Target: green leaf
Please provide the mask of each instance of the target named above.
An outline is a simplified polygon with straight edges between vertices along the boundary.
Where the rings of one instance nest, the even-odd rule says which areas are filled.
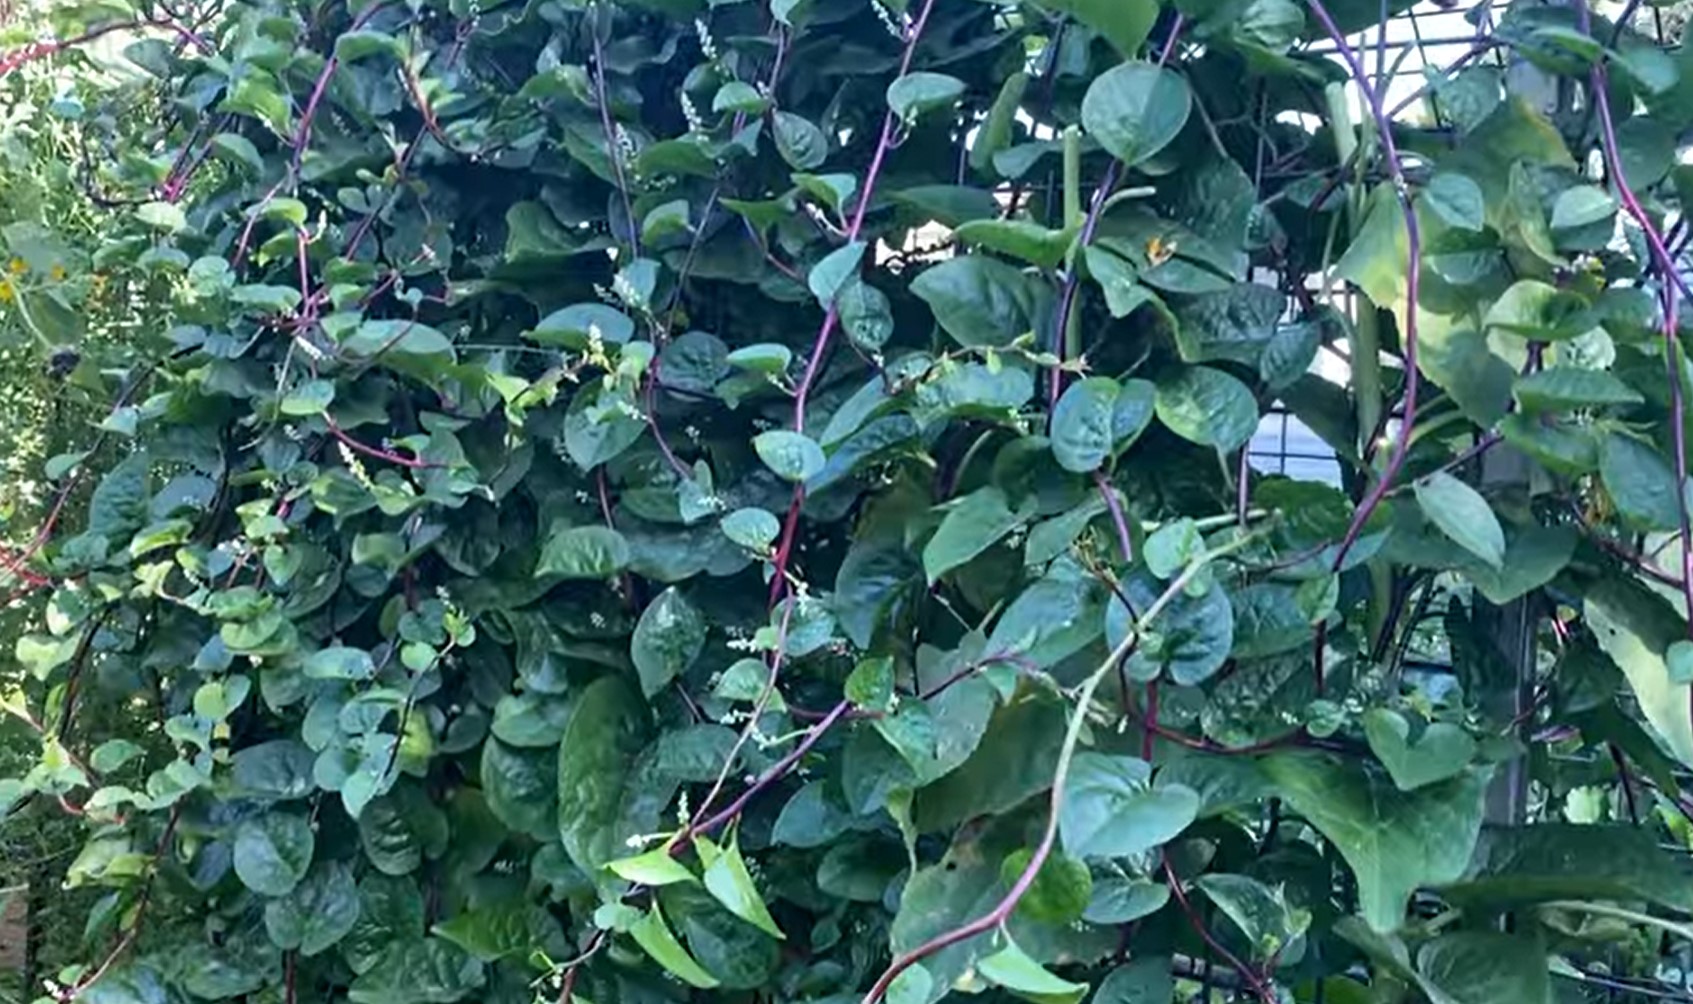
[[[894,325],[890,304],[885,294],[855,276],[846,280],[837,293],[835,301],[842,329],[855,346],[867,352],[880,351],[894,332]]]
[[[1673,643],[1666,649],[1665,658],[1666,666],[1670,682],[1677,685],[1693,683],[1693,641],[1682,639]]]
[[[1462,727],[1446,722],[1429,722],[1412,742],[1410,735],[1411,725],[1401,713],[1387,708],[1373,708],[1363,715],[1364,732],[1372,749],[1401,791],[1410,791],[1452,777],[1466,768],[1477,752],[1477,743]]]
[[[949,108],[958,102],[966,89],[962,80],[944,74],[918,71],[907,73],[895,79],[887,88],[886,97],[889,107],[900,120],[907,123],[915,122],[927,112],[938,109]]]
[[[1084,96],[1081,112],[1085,129],[1102,147],[1130,167],[1137,166],[1163,150],[1183,128],[1191,111],[1192,94],[1185,80],[1173,71],[1145,62],[1128,62],[1109,70],[1095,78]]]
[[[1086,473],[1097,469],[1112,453],[1115,441],[1113,422],[1120,387],[1115,380],[1104,377],[1093,377],[1076,382],[1066,389],[1052,412],[1050,432],[1054,457],[1065,470]]]
[[[1485,224],[1485,205],[1483,193],[1475,181],[1462,174],[1441,171],[1432,177],[1422,194],[1421,204],[1447,225],[1470,232],[1480,232]]]
[[[876,657],[860,661],[848,676],[843,686],[843,695],[858,707],[884,713],[892,708],[895,695],[894,690],[895,686],[893,660],[885,657]]]
[[[1222,360],[1256,366],[1275,334],[1286,307],[1286,299],[1279,291],[1257,283],[1237,283],[1220,292],[1185,298],[1175,310],[1177,344],[1183,361],[1192,363]]]
[[[481,774],[482,788],[489,810],[511,830],[546,840],[557,832],[557,764],[559,757],[551,749],[541,750],[514,749],[491,737],[483,745],[481,751]]]
[[[1455,902],[1509,905],[1568,899],[1650,902],[1685,913],[1693,902],[1692,869],[1685,857],[1664,850],[1646,829],[1622,825],[1540,823],[1527,826],[1489,826],[1484,828],[1471,869],[1461,881],[1442,888],[1442,894]],[[1583,862],[1580,868],[1569,867],[1572,861]]]
[[[96,773],[107,774],[120,769],[132,760],[144,754],[143,748],[129,740],[117,738],[102,743],[91,752],[88,762]]]
[[[690,232],[689,203],[685,200],[679,199],[663,203],[654,207],[646,213],[641,226],[641,239],[649,244],[658,242],[672,235]]]
[[[759,115],[768,108],[771,102],[750,84],[737,80],[732,80],[725,83],[717,92],[712,101],[712,111],[716,113],[730,112],[751,115]]]
[[[1573,291],[1562,290],[1538,280],[1521,279],[1499,296],[1485,314],[1483,324],[1486,329],[1500,328],[1513,334],[1543,341],[1564,341],[1585,334],[1593,325],[1585,299]]]
[[[1522,408],[1532,412],[1563,411],[1576,409],[1641,404],[1645,399],[1636,391],[1610,372],[1562,366],[1556,366],[1519,377],[1514,383],[1513,394]]]
[[[389,945],[370,968],[356,978],[348,991],[348,1000],[354,1004],[454,1004],[471,996],[484,982],[483,965],[460,948],[441,938],[399,940]]]
[[[846,284],[856,278],[866,247],[864,242],[855,240],[832,251],[812,268],[808,277],[808,287],[820,305],[826,310],[833,306],[837,296]]]
[[[1415,482],[1414,488],[1417,501],[1424,514],[1452,540],[1493,568],[1499,568],[1504,560],[1505,542],[1503,531],[1491,507],[1477,491],[1450,474],[1438,471]]]
[[[1091,872],[1083,861],[1055,852],[1044,861],[1033,882],[1018,904],[1017,910],[1025,916],[1049,923],[1068,924],[1081,917],[1092,897],[1093,883]],[[1025,849],[1008,856],[1001,867],[1000,879],[1007,888],[1015,883],[1033,859],[1033,851]]]
[[[275,811],[241,822],[235,832],[232,855],[234,870],[244,885],[263,896],[278,897],[288,895],[306,874],[312,860],[315,841],[311,826],[304,817],[293,813]]]
[[[630,563],[631,551],[626,538],[616,530],[604,526],[590,525],[561,529],[551,534],[543,546],[535,571],[536,576],[555,576],[568,580],[592,580],[612,578],[622,572]]]
[[[704,886],[714,898],[732,913],[779,940],[785,937],[771,916],[747,869],[739,849],[738,841],[732,836],[726,845],[719,848],[703,837],[696,837],[695,846],[706,865],[703,877]]]
[[[482,963],[494,963],[509,959],[529,960],[535,953],[546,951],[558,938],[558,925],[548,912],[539,906],[517,899],[509,899],[462,912],[435,926],[433,933],[463,950]]]
[[[1166,672],[1178,685],[1191,686],[1204,682],[1223,667],[1234,646],[1234,614],[1228,593],[1213,580],[1199,593],[1180,592],[1151,623],[1143,643],[1124,665],[1130,680],[1151,680]],[[1135,619],[1129,610],[1148,611],[1164,590],[1164,584],[1148,573],[1142,571],[1125,578],[1107,602],[1105,624],[1106,644],[1114,648],[1127,637]]]
[[[754,372],[778,375],[786,372],[792,360],[792,350],[779,343],[761,343],[740,348],[724,356],[724,362],[733,368]]]
[[[671,854],[669,843],[645,853],[608,862],[605,867],[620,877],[632,882],[655,888],[680,882],[697,882],[698,880],[691,871]]]
[[[719,981],[703,968],[686,950],[671,931],[655,902],[652,907],[630,928],[628,932],[646,953],[673,975],[692,986],[702,989],[710,989],[719,985]]]
[[[1078,1004],[1090,989],[1086,983],[1074,983],[1059,978],[1030,958],[1014,943],[1008,943],[1005,948],[977,962],[977,970],[982,977],[1035,1004]]]
[[[344,647],[329,647],[314,653],[306,659],[302,670],[306,676],[315,679],[367,680],[375,675],[375,666],[369,653],[364,650]]]
[[[1451,1004],[1490,1004],[1507,1001],[1529,1004],[1549,1004],[1554,1000],[1546,950],[1534,938],[1483,931],[1468,931],[1443,935],[1423,945],[1417,954],[1417,969],[1427,982],[1440,989]]]
[[[1123,59],[1135,59],[1157,19],[1159,5],[1153,0],[1041,0],[1041,6],[1058,13],[1069,15],[1108,41]]]
[[[1038,294],[1028,276],[1009,265],[983,256],[971,254],[953,257],[926,269],[911,284],[910,291],[928,304],[940,326],[962,346],[1002,347],[1033,331]]]
[[[635,628],[631,645],[631,657],[640,678],[643,692],[649,699],[666,687],[692,664],[703,649],[709,627],[702,615],[675,586],[667,589],[645,608]]]
[[[1150,769],[1144,760],[1085,751],[1075,756],[1058,822],[1066,853],[1077,858],[1117,858],[1141,854],[1164,844],[1181,833],[1197,816],[1200,801],[1195,791],[1180,785],[1149,785]]]
[[[763,553],[769,550],[781,531],[781,523],[775,515],[761,508],[749,507],[739,509],[724,516],[720,522],[720,528],[730,540],[756,553]]]
[[[1155,956],[1145,956],[1118,967],[1107,975],[1093,998],[1096,1004],[1173,1004],[1175,988],[1168,959]]]
[[[1245,444],[1256,430],[1259,416],[1256,400],[1245,384],[1223,371],[1203,366],[1193,366],[1181,369],[1158,381],[1155,406],[1158,419],[1173,432],[1187,440],[1225,452],[1231,452]]]
[[[827,461],[822,449],[815,441],[802,433],[786,430],[770,430],[753,438],[755,452],[768,468],[784,479],[793,482],[804,482],[822,471]]]
[[[1637,529],[1671,531],[1678,527],[1684,501],[1677,488],[1673,469],[1660,453],[1647,443],[1621,432],[1613,432],[1602,441],[1599,456],[1601,478],[1618,514],[1626,524]]]
[[[923,566],[929,582],[933,584],[948,572],[963,565],[989,548],[1026,521],[1026,514],[1011,511],[1005,492],[989,485],[951,503],[940,525],[923,549]]]
[[[1245,937],[1254,957],[1261,959],[1275,958],[1295,939],[1303,935],[1311,920],[1310,913],[1290,906],[1281,890],[1273,889],[1250,876],[1213,872],[1201,876],[1194,882]]]
[[[1276,753],[1261,761],[1262,768],[1280,796],[1339,850],[1357,878],[1360,913],[1373,931],[1388,933],[1400,927],[1410,895],[1418,886],[1451,883],[1464,873],[1480,831],[1484,794],[1491,771],[1477,769],[1409,793],[1400,792],[1388,779],[1371,770],[1324,755]]]
[[[1074,229],[1053,230],[1026,220],[971,220],[955,229],[954,236],[963,243],[1018,258],[1040,268],[1051,269],[1063,261],[1075,239]]]
[[[621,854],[627,837],[622,817],[624,794],[636,757],[647,744],[650,726],[647,709],[639,693],[620,676],[602,676],[582,690],[574,701],[558,752],[558,830],[567,853],[580,869],[592,873]]]
[[[358,890],[349,867],[343,862],[320,862],[284,897],[267,901],[264,908],[265,926],[273,944],[284,950],[295,950],[308,957],[319,954],[340,941],[353,930],[360,917],[360,902]]]
[[[774,139],[779,155],[795,170],[810,171],[821,165],[827,158],[828,142],[822,131],[806,118],[787,111],[777,110],[772,117]]]
[[[1565,190],[1559,194],[1554,203],[1550,224],[1553,230],[1581,228],[1611,218],[1617,212],[1617,203],[1611,195],[1598,187],[1587,185],[1578,185]]]
[[[633,337],[635,330],[634,322],[624,313],[607,305],[596,303],[573,304],[551,313],[540,320],[534,328],[525,333],[525,337],[543,345],[551,345],[579,351],[588,347],[596,338],[604,345],[620,345],[628,343]]]
[[[1672,681],[1665,656],[1671,644],[1686,639],[1680,616],[1658,596],[1633,583],[1607,578],[1583,594],[1583,613],[1603,651],[1625,675],[1647,725],[1664,746],[1683,765],[1693,766],[1693,720],[1688,715],[1690,686]]]

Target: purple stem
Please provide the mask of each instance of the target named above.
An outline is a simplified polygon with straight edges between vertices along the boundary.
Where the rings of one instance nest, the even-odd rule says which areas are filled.
[[[735,800],[710,818],[692,826],[671,844],[672,855],[680,854],[693,844],[693,836],[710,833],[738,817],[757,794],[792,771],[828,730],[844,717],[851,708],[851,702],[843,700],[835,706],[807,732],[794,749],[764,772]]]
[[[886,157],[893,147],[901,123],[891,108],[885,113],[882,130],[865,177],[864,186],[846,234],[847,243],[858,240]],[[805,370],[795,392],[794,431],[803,432],[806,406],[808,395],[826,357],[832,334],[838,322],[838,309],[832,303],[827,310]],[[909,31],[899,70],[901,77],[908,72],[918,43],[935,4],[935,0],[925,0],[918,16]],[[803,487],[796,490],[796,507],[803,499]]]
[[[1079,294],[1081,267],[1080,254],[1091,242],[1097,230],[1107,198],[1117,183],[1120,162],[1113,159],[1093,193],[1078,239],[1076,250],[1077,260],[1072,263],[1064,282],[1054,328],[1054,352],[1060,363],[1064,362],[1066,331]],[[1054,366],[1050,373],[1049,404],[1054,407],[1063,388],[1063,371],[1061,366]]]
[[[1338,571],[1371,516],[1390,490],[1408,455],[1420,381],[1417,359],[1418,342],[1417,327],[1421,271],[1421,235],[1401,161],[1381,95],[1371,84],[1364,66],[1321,0],[1307,0],[1308,5],[1333,40],[1367,102],[1378,131],[1392,180],[1405,219],[1409,264],[1406,287],[1407,302],[1403,335],[1405,387],[1401,410],[1401,425],[1385,467],[1360,504],[1336,552],[1333,567]]]
[[[1134,562],[1134,552],[1131,534],[1121,505],[1114,490],[1103,473],[1096,471],[1094,475],[1095,484],[1110,513],[1117,535],[1120,550],[1125,561],[1130,563]]]
[[[1682,381],[1683,368],[1678,333],[1678,296],[1688,296],[1687,288],[1676,271],[1675,264],[1662,236],[1630,187],[1618,153],[1619,147],[1608,95],[1605,63],[1595,61],[1591,74],[1591,91],[1601,126],[1601,138],[1608,170],[1624,207],[1642,229],[1663,281],[1661,296],[1664,313],[1663,338],[1671,406],[1671,431],[1675,479],[1683,497],[1678,498],[1678,529],[1682,541],[1681,584],[1689,637],[1693,639],[1693,534],[1684,493],[1688,470],[1685,427],[1685,396]],[[1589,31],[1591,18],[1587,0],[1579,0],[1577,7],[1583,33]],[[1690,691],[1690,714],[1693,714],[1693,691]]]

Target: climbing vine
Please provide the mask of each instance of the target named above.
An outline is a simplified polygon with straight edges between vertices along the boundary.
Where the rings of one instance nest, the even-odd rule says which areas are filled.
[[[11,817],[73,819],[81,847],[58,876],[89,903],[79,946],[29,991],[45,1001],[593,1002],[723,999],[921,1004],[964,993],[1054,1002],[1552,1002],[1621,993],[1689,1000],[1693,735],[1693,551],[1688,541],[1685,201],[1693,192],[1679,137],[1693,124],[1693,56],[1644,31],[1636,9],[1479,4],[1472,51],[1401,98],[1372,39],[1403,6],[1353,0],[594,0],[104,1],[32,7],[0,56],[1,190],[36,193],[0,223],[0,333],[47,403],[91,412],[13,461],[33,484],[10,502],[0,572],[13,639],[7,725],[40,753],[0,790]],[[1248,446],[1265,415],[1287,411],[1323,440],[1339,473],[1314,481],[1258,470]]]

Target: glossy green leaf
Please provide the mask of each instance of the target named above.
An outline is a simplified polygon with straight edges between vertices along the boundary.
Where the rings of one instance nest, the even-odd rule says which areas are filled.
[[[1337,848],[1357,879],[1360,912],[1373,930],[1387,933],[1400,928],[1411,893],[1421,885],[1454,882],[1468,864],[1480,830],[1485,789],[1490,770],[1472,770],[1407,794],[1398,791],[1388,779],[1368,768],[1344,764],[1327,755],[1277,753],[1262,761],[1262,768],[1277,792]]]
[[[1258,408],[1249,388],[1234,377],[1220,370],[1202,366],[1193,366],[1176,371],[1157,382],[1155,413],[1163,424],[1182,438],[1226,452],[1235,450],[1246,443],[1256,429],[1258,421]]]
[[[1181,130],[1191,110],[1192,94],[1186,82],[1176,73],[1150,63],[1129,62],[1107,71],[1096,78],[1089,87],[1082,103],[1082,121],[1089,134],[1114,156],[1132,168],[1163,150]]]
[[[963,81],[949,75],[924,71],[905,73],[888,85],[886,96],[889,107],[898,118],[906,122],[913,122],[930,111],[951,107],[959,100],[965,89]]]
[[[631,657],[640,678],[643,693],[650,698],[666,687],[693,663],[704,646],[708,629],[705,619],[680,591],[673,587],[666,590],[646,607],[636,625],[631,644]]]
[[[306,874],[312,860],[315,841],[311,826],[303,816],[288,812],[274,811],[241,823],[236,829],[233,842],[232,859],[236,874],[248,888],[264,896],[277,897],[288,895]]]
[[[1184,786],[1151,786],[1149,766],[1142,760],[1094,753],[1076,755],[1060,818],[1060,831],[1066,852],[1077,858],[1117,858],[1139,854],[1170,841],[1195,820],[1199,806],[1198,795]]]
[[[961,499],[947,510],[938,528],[923,549],[922,557],[924,570],[930,582],[935,582],[948,572],[963,565],[992,546],[1024,522],[1027,516],[1011,509],[1004,491],[994,487],[985,487]]]
[[[1450,474],[1437,472],[1415,482],[1415,493],[1417,502],[1423,513],[1451,539],[1491,567],[1499,568],[1504,560],[1505,542],[1503,531],[1492,509],[1479,492]]]

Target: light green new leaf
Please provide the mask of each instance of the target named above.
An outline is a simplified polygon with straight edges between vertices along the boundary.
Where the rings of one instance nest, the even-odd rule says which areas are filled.
[[[655,888],[677,883],[698,881],[691,871],[674,857],[667,844],[639,855],[618,859],[607,863],[606,868],[628,881]]]
[[[1035,1004],[1078,1004],[1090,989],[1086,983],[1074,983],[1057,977],[1028,956],[1014,943],[1008,943],[1005,948],[977,962],[977,970],[982,977]]]
[[[1672,681],[1665,657],[1670,645],[1686,637],[1678,616],[1659,596],[1632,582],[1607,577],[1583,595],[1583,612],[1602,649],[1624,674],[1648,726],[1682,764],[1693,768],[1693,723],[1688,714],[1690,685]]]
[[[695,846],[706,865],[703,877],[705,889],[732,913],[778,939],[785,937],[771,916],[747,869],[736,839],[732,836],[726,845],[719,848],[703,837],[696,838]]]
[[[709,989],[719,986],[719,981],[702,967],[682,945],[672,932],[655,902],[645,914],[631,926],[628,932],[647,954],[672,974],[692,986],[702,989]]]

